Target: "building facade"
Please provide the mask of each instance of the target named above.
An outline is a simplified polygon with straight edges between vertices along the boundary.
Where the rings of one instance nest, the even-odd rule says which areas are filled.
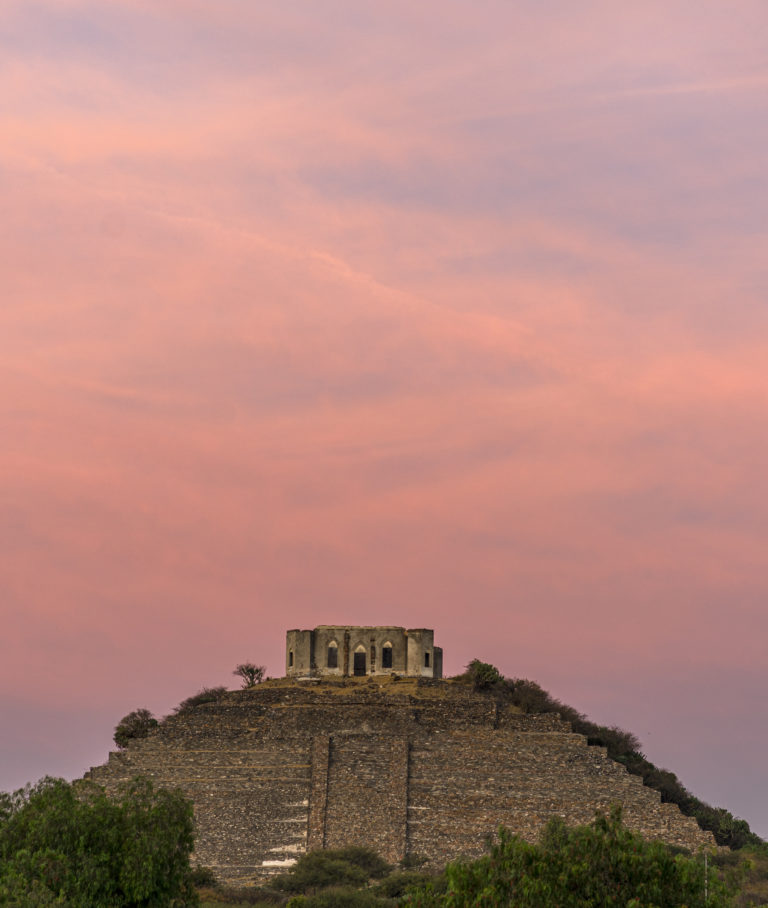
[[[286,677],[293,678],[368,676],[390,674],[438,679],[442,678],[442,648],[434,646],[434,630],[425,628],[413,629],[391,626],[339,626],[321,625],[312,630],[288,630],[286,636]]]

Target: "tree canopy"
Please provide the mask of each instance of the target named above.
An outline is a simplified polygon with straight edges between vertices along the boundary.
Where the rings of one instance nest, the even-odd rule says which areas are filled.
[[[103,788],[91,782],[68,783],[62,779],[48,777],[13,794],[0,794],[0,905],[27,906],[64,905],[73,908],[160,908],[171,905],[196,905],[196,895],[190,881],[190,855],[193,844],[192,804],[179,792],[156,789],[147,779],[135,779],[114,798],[108,797]]]

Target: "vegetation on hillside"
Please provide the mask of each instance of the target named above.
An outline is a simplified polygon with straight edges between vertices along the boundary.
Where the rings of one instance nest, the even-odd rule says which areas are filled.
[[[182,713],[202,704],[216,702],[222,699],[227,692],[227,688],[223,686],[217,686],[215,687],[204,687],[195,694],[183,700],[173,711],[174,714]]]
[[[101,908],[187,906],[197,905],[197,894],[192,884],[189,860],[194,836],[192,805],[181,793],[157,789],[146,779],[134,779],[116,798],[108,797],[102,787],[90,782],[68,783],[61,779],[48,778],[11,794],[0,794],[0,905],[25,907],[59,905],[75,908]]]
[[[734,849],[764,845],[763,840],[751,831],[747,821],[735,817],[724,808],[715,808],[697,798],[686,789],[674,773],[657,767],[642,754],[640,742],[635,735],[615,726],[609,727],[596,724],[575,709],[554,698],[535,682],[524,679],[506,679],[493,666],[474,659],[467,667],[466,673],[458,678],[472,684],[479,690],[487,690],[528,713],[555,713],[570,724],[574,731],[586,736],[589,744],[605,747],[609,756],[626,767],[629,772],[642,778],[644,784],[660,792],[662,801],[676,804],[685,815],[694,817],[701,828],[712,832],[717,843]]]
[[[216,886],[212,873],[204,868],[190,869],[193,828],[191,804],[178,792],[156,790],[148,780],[136,779],[115,798],[108,797],[99,785],[46,778],[11,795],[0,793],[0,905],[29,908],[58,905],[67,908],[161,908],[245,906],[304,908],[465,908],[472,906],[514,906],[518,908],[558,908],[678,906],[697,908],[742,908],[768,904],[768,854],[752,849],[710,855],[706,865],[703,854],[692,856],[658,842],[648,842],[623,827],[619,807],[608,818],[599,814],[590,826],[568,828],[558,817],[549,822],[538,844],[531,844],[501,828],[488,854],[476,861],[450,863],[443,873],[426,873],[417,869],[422,862],[413,855],[394,868],[368,848],[353,847],[308,853],[266,887],[250,887],[238,890]]]
[[[495,666],[476,659],[470,662],[464,674],[453,679],[471,684],[477,689],[488,692],[528,713],[554,713],[570,724],[575,732],[585,735],[589,744],[605,747],[610,758],[624,765],[630,773],[640,777],[645,785],[659,792],[663,802],[675,803],[684,814],[695,818],[702,829],[712,832],[718,845],[739,849],[750,846],[759,848],[765,844],[759,836],[752,832],[747,821],[733,816],[727,809],[713,807],[693,795],[671,771],[657,767],[642,753],[640,741],[635,735],[618,727],[598,725],[574,708],[553,697],[538,684],[530,680],[505,678]],[[116,728],[115,741],[123,748],[131,738],[146,736],[156,722],[147,710],[137,710],[124,718]],[[204,687],[196,694],[184,700],[174,709],[174,713],[184,712],[200,704],[219,701],[228,691],[225,687]],[[241,678],[244,689],[252,688],[264,678],[264,668],[250,663],[244,663],[235,669],[234,674]]]
[[[133,740],[147,737],[152,729],[157,727],[159,723],[149,710],[142,708],[133,711],[121,719],[115,729],[113,739],[116,745],[121,749],[125,748]]]
[[[689,908],[725,908],[732,906],[737,880],[726,880],[726,874],[706,866],[702,858],[674,854],[672,849],[660,842],[649,842],[622,826],[620,808],[615,808],[609,817],[598,814],[592,825],[568,828],[560,817],[549,821],[538,844],[530,843],[502,828],[488,855],[476,861],[450,863],[445,870],[446,891],[434,892],[429,884],[407,896],[403,904],[409,908],[468,908],[475,906],[514,906],[518,908],[594,908],[645,908],[649,906],[685,906]]]
[[[591,825],[568,829],[558,817],[550,822],[537,845],[530,844],[501,828],[487,855],[475,861],[450,863],[443,873],[425,873],[413,868],[421,864],[415,857],[392,868],[370,850],[357,847],[311,852],[301,857],[292,869],[273,879],[268,887],[210,888],[201,891],[202,908],[246,906],[297,908],[512,908],[648,908],[652,906],[699,908],[765,908],[768,889],[768,855],[751,855],[751,862],[731,850],[693,856],[659,842],[648,842],[623,827],[619,807],[607,817],[599,813]]]
[[[202,890],[203,908],[243,905],[268,906],[282,905],[286,908],[394,908],[411,888],[429,886],[430,891],[440,891],[440,877],[434,874],[423,873],[416,869],[422,862],[413,857],[394,867],[370,849],[358,845],[344,848],[313,851],[301,856],[290,869],[274,878],[267,887],[252,887],[238,890],[219,887]]]

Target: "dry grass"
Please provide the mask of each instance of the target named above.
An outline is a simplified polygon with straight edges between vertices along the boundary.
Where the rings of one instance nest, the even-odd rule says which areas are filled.
[[[444,679],[438,682],[429,681],[425,682],[418,678],[392,675],[299,680],[288,678],[269,679],[247,692],[257,695],[261,689],[308,689],[323,695],[331,696],[348,694],[356,689],[369,690],[376,690],[395,696],[416,696],[427,699],[444,699],[450,696],[452,692],[466,691],[466,686],[460,682],[449,679]]]

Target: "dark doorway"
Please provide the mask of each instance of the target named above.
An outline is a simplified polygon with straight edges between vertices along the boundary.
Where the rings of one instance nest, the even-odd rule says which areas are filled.
[[[363,650],[362,652],[355,652],[353,656],[353,671],[355,676],[362,676],[366,675],[366,654]]]
[[[392,660],[392,647],[385,645],[382,649],[382,668],[392,668],[393,661]]]

